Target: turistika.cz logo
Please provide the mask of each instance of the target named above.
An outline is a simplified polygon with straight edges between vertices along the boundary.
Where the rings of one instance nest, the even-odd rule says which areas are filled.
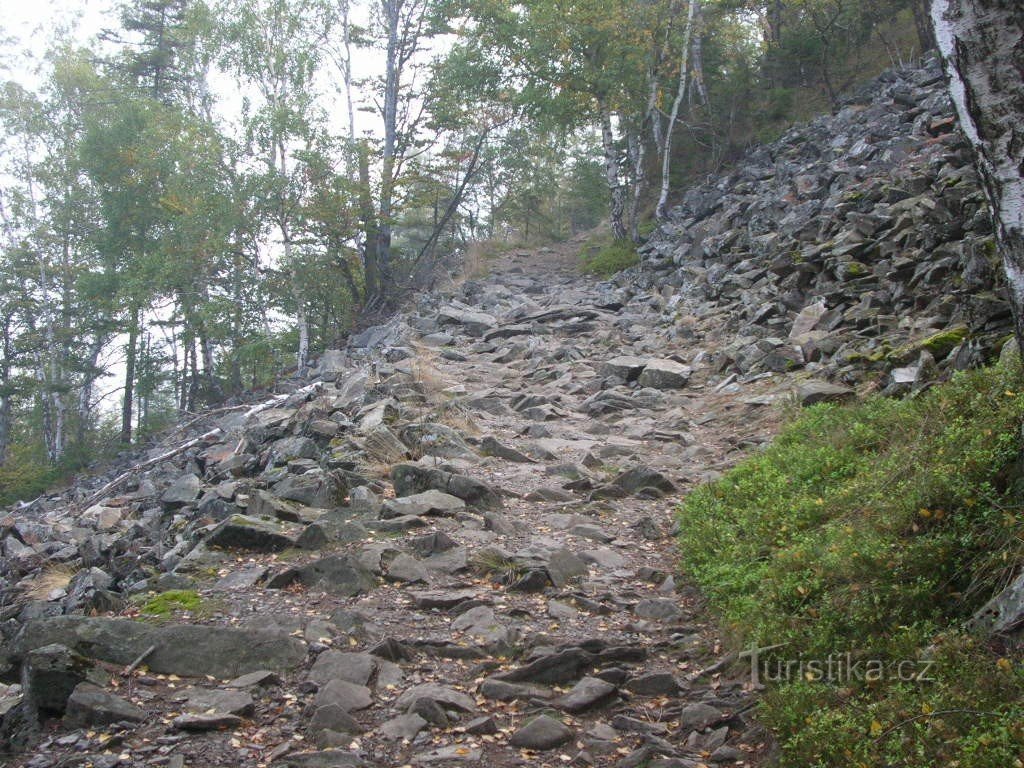
[[[741,653],[739,658],[750,658],[751,683],[755,686],[771,683],[781,683],[803,681],[842,685],[853,683],[878,683],[887,682],[910,683],[929,683],[935,681],[931,674],[935,661],[916,659],[883,660],[858,658],[851,652],[832,653],[823,658],[802,658],[787,659],[783,655],[770,653],[787,645],[778,644],[759,647],[755,646]]]

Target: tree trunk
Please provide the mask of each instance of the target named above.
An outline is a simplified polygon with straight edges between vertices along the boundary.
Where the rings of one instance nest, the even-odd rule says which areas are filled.
[[[1024,77],[1024,6],[1016,0],[933,0],[931,9],[938,46],[945,62],[951,96],[958,113],[962,129],[975,149],[976,161],[991,208],[1000,252],[1005,272],[1018,342],[1024,345]]]
[[[123,391],[121,429],[120,439],[122,443],[130,444],[132,439],[135,373],[136,366],[138,337],[140,321],[140,310],[136,307],[132,307],[129,312],[129,318],[128,341],[126,347],[125,386]]]
[[[690,0],[680,59],[680,70],[678,88],[672,107],[665,133],[662,161],[661,189],[655,215],[658,220],[664,220],[667,213],[667,203],[670,190],[670,175],[674,128],[678,118],[680,108],[686,93],[690,68],[690,43],[699,0]]]
[[[610,222],[614,237],[618,239],[626,239],[627,233],[623,219],[625,210],[625,191],[620,180],[618,157],[614,144],[614,136],[610,111],[603,103],[601,107],[602,127],[602,146],[604,151],[606,180],[610,191]]]
[[[363,257],[364,279],[364,302],[376,296],[380,289],[380,273],[378,259],[378,226],[372,198],[369,161],[369,149],[364,141],[359,148],[359,192],[361,216],[363,223],[365,238]]]
[[[6,315],[3,319],[0,337],[0,352],[3,352],[0,356],[0,467],[5,463],[10,441],[10,431],[12,415],[13,396],[10,379],[13,355],[14,351],[10,331],[11,319],[10,315]]]

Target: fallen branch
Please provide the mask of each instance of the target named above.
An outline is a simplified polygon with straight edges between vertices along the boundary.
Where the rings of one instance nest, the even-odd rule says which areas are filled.
[[[152,645],[136,658],[132,663],[125,667],[121,674],[124,676],[129,676],[137,668],[155,651],[157,647],[156,645]]]

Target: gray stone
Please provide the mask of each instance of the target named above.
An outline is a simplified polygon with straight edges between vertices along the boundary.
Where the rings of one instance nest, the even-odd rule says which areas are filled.
[[[161,502],[169,508],[177,508],[193,502],[199,497],[202,485],[200,480],[195,474],[188,474],[180,477],[169,486],[161,497]]]
[[[172,721],[172,726],[179,730],[194,732],[201,732],[217,730],[229,730],[242,726],[243,720],[239,716],[226,713],[217,713],[213,714],[184,714],[177,717]]]
[[[90,683],[84,682],[76,687],[68,699],[64,720],[65,726],[73,728],[108,725],[119,722],[141,722],[146,719],[146,713],[137,706]]]
[[[338,596],[351,597],[367,593],[377,586],[372,573],[350,555],[335,555],[320,559],[298,568],[288,569],[267,582],[267,588],[284,588],[298,582],[312,589],[318,589]]]
[[[471,713],[477,712],[477,708],[472,698],[465,694],[448,687],[435,683],[424,683],[413,687],[402,693],[395,702],[395,706],[400,710],[407,710],[420,699],[427,699],[435,702],[447,709]]]
[[[419,516],[427,515],[442,516],[450,516],[466,508],[466,502],[459,498],[450,494],[431,489],[411,495],[385,500],[379,515],[384,519],[401,517],[410,515]]]
[[[724,719],[722,712],[713,706],[702,703],[692,703],[683,708],[678,717],[680,731],[685,732],[692,730],[700,730],[720,722]]]
[[[502,507],[502,499],[500,493],[486,483],[464,475],[456,474],[437,469],[431,469],[411,464],[399,464],[392,469],[391,478],[397,496],[402,497],[424,492],[433,489],[458,497],[469,505],[489,509],[496,509]]]
[[[692,368],[671,360],[660,359],[648,361],[638,379],[638,383],[642,386],[661,390],[678,389],[686,387],[692,374]]]
[[[560,721],[547,715],[542,715],[533,719],[514,733],[509,740],[510,745],[521,748],[544,751],[554,749],[571,741],[574,737],[573,731]]]
[[[391,563],[387,565],[385,577],[389,580],[404,583],[425,583],[429,581],[427,571],[417,559],[404,553],[397,556]]]
[[[634,356],[619,356],[605,362],[600,369],[600,375],[604,377],[613,376],[627,382],[633,381],[638,379],[645,367],[649,363],[649,358],[638,357]]]
[[[614,684],[598,678],[586,677],[581,680],[567,693],[551,702],[552,706],[571,713],[580,713],[606,704],[614,697],[618,689]]]
[[[247,672],[262,670],[284,671],[293,668],[306,658],[306,644],[282,631],[194,625],[177,625],[157,626],[131,620],[74,616],[60,616],[32,621],[25,626],[14,643],[14,656],[21,659],[30,651],[52,643],[60,643],[79,653],[114,664],[128,665],[152,645],[156,648],[145,660],[152,672],[187,676],[209,675],[221,679],[229,679]]]
[[[809,406],[823,402],[841,402],[855,397],[855,391],[849,387],[821,381],[811,381],[800,385],[797,391],[797,398],[802,406]]]
[[[415,713],[400,715],[378,726],[376,733],[383,738],[392,741],[412,741],[427,725],[427,721]]]
[[[238,690],[203,689],[195,688],[188,692],[188,698],[185,709],[193,713],[225,713],[243,716],[251,715],[254,710],[254,701],[248,693]]]
[[[308,679],[320,686],[326,685],[330,680],[338,679],[358,685],[367,686],[376,668],[376,660],[371,654],[363,652],[343,652],[335,650],[326,650],[318,656],[308,675]]]
[[[309,724],[309,731],[314,734],[324,731],[346,734],[357,734],[362,732],[363,728],[347,709],[335,702],[314,707],[314,711]]]
[[[676,601],[668,599],[646,599],[638,602],[634,610],[637,616],[644,619],[655,620],[671,620],[677,618],[681,613],[680,609]]]
[[[234,515],[221,522],[205,539],[206,545],[226,549],[235,549],[259,552],[278,552],[296,545],[295,530],[276,521],[242,515]]]
[[[350,712],[367,708],[374,703],[369,689],[365,686],[352,683],[338,679],[332,679],[319,689],[314,703],[316,707],[323,707],[329,705],[336,705],[346,712]]]

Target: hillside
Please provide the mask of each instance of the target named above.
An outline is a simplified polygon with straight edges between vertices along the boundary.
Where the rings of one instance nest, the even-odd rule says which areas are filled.
[[[160,442],[64,489],[10,509],[0,525],[0,678],[0,735],[14,751],[10,766],[499,766],[568,764],[673,768],[765,764],[777,751],[772,732],[755,717],[762,692],[739,654],[742,624],[725,622],[721,611],[738,554],[764,560],[783,528],[743,549],[744,529],[728,526],[730,470],[769,444],[790,408],[849,401],[869,392],[923,392],[948,373],[994,358],[1011,330],[995,273],[990,222],[934,61],[921,68],[886,72],[833,115],[793,129],[775,143],[754,149],[734,168],[681,195],[682,204],[644,246],[641,264],[604,283],[578,273],[583,237],[556,246],[513,249],[415,298],[387,323],[366,329],[270,394],[199,414],[162,433]],[[713,537],[702,526],[686,499],[702,500],[723,515]],[[678,536],[691,569],[678,571]]]

